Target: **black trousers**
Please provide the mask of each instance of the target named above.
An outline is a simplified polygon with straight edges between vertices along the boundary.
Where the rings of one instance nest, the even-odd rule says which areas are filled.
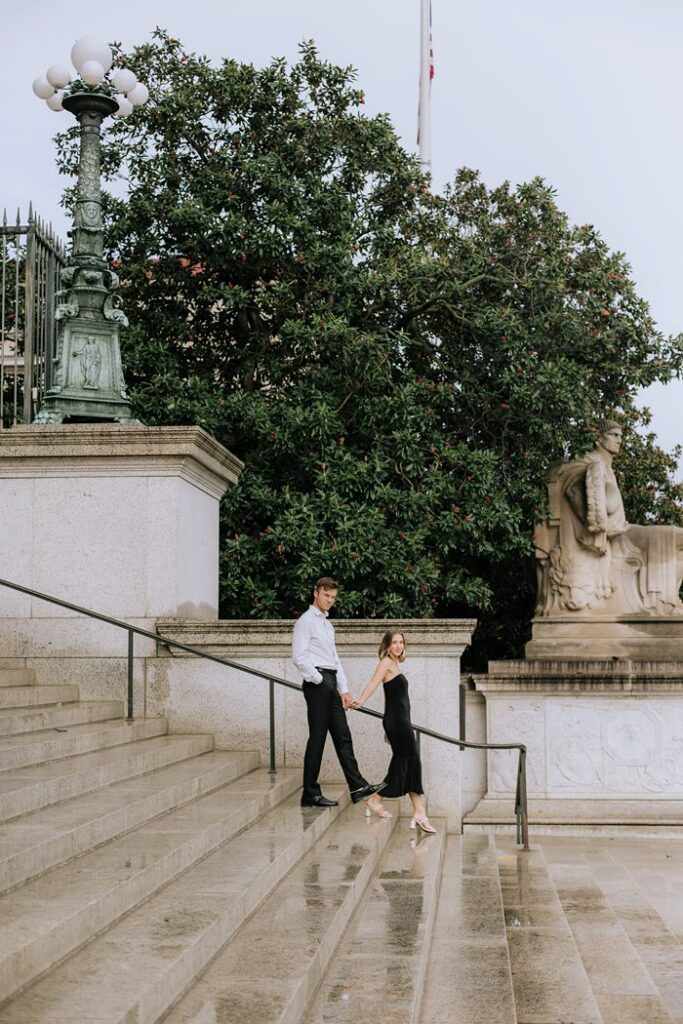
[[[318,780],[322,758],[328,731],[331,737],[350,792],[355,791],[367,785],[366,781],[360,773],[353,749],[352,739],[345,713],[337,687],[336,672],[324,668],[319,670],[324,678],[320,684],[304,682],[303,689],[307,705],[309,736],[305,752],[302,801],[311,800],[322,793]]]

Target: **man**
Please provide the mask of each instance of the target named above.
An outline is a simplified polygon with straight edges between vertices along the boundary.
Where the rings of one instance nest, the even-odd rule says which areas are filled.
[[[318,779],[327,733],[331,734],[335,749],[354,803],[367,799],[380,789],[381,785],[369,785],[360,773],[354,753],[352,740],[345,712],[353,703],[345,674],[336,650],[334,629],[328,618],[329,611],[336,602],[338,583],[330,577],[321,577],[315,585],[312,605],[295,623],[293,638],[293,662],[304,678],[303,690],[307,705],[309,734],[304,761],[303,786],[301,806],[333,807],[338,803],[323,796]]]

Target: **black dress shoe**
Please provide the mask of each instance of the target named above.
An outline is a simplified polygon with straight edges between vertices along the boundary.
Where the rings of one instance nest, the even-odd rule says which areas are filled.
[[[386,782],[375,784],[368,784],[360,789],[355,791],[351,792],[351,799],[354,804],[366,799],[375,793],[380,791],[385,788],[387,784]]]
[[[338,805],[338,801],[329,799],[321,795],[310,799],[301,799],[301,807],[332,807]]]

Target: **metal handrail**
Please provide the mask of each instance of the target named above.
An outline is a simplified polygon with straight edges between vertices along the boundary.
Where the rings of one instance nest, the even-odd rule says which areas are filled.
[[[128,670],[127,719],[133,720],[133,697],[134,639],[136,634],[161,644],[173,647],[207,660],[233,668],[269,682],[269,771],[274,774],[276,770],[274,685],[304,692],[301,685],[232,660],[215,655],[116,618],[7,580],[0,579],[0,585],[59,606],[127,631],[128,635],[127,666]],[[526,778],[526,745],[519,743],[497,744],[475,743],[464,740],[463,701],[461,696],[461,736],[457,739],[424,727],[410,723],[418,738],[422,735],[463,748],[486,750],[519,750],[517,776],[515,810],[517,833],[517,843],[529,851],[528,824],[528,808]],[[354,710],[372,717],[382,719],[382,714],[370,708],[362,707]]]

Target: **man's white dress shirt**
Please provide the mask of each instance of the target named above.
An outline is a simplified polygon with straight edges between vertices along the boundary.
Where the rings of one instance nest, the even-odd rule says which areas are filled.
[[[323,677],[317,668],[326,668],[337,671],[337,688],[340,693],[346,693],[349,689],[347,680],[336,649],[334,628],[326,613],[311,605],[295,623],[293,635],[292,650],[293,661],[305,680],[319,684]]]

